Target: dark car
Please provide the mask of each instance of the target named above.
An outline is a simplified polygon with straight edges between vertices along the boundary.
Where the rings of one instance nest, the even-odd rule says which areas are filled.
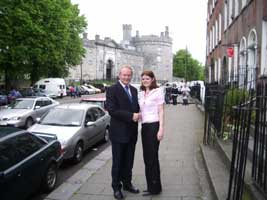
[[[56,139],[49,142],[41,138],[26,131],[11,127],[0,127],[0,132],[0,200],[23,200],[27,198],[41,189],[46,192],[50,192],[55,188],[57,180],[57,173],[58,167],[62,160],[61,145]]]

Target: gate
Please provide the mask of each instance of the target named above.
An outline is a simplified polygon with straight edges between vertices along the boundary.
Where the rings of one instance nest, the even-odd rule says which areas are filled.
[[[257,92],[256,107],[258,108],[256,111],[255,129],[254,136],[253,162],[252,163],[252,177],[255,183],[262,192],[266,195],[267,195],[267,123],[266,119],[267,111],[266,113],[267,103],[267,80],[265,79],[261,79],[257,84]]]
[[[233,139],[232,158],[231,163],[230,174],[228,194],[227,200],[241,200],[243,192],[244,184],[244,179],[246,168],[247,157],[248,149],[249,138],[250,134],[251,120],[252,113],[254,109],[254,100],[253,98],[254,94],[254,90],[250,88],[248,98],[245,94],[245,90],[243,97],[239,101],[239,105],[232,107],[233,113]]]

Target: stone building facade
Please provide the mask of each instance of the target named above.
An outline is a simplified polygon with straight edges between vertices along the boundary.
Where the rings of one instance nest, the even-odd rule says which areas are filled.
[[[247,83],[255,81],[258,76],[267,75],[267,0],[208,0],[207,21],[207,34],[206,57],[206,80],[209,82],[229,82],[234,81],[240,84],[246,81]],[[232,49],[233,51],[233,56],[231,56],[226,52]]]
[[[94,80],[111,80],[116,78],[122,65],[130,65],[133,69],[134,73],[132,82],[140,82],[140,76],[143,70],[153,70],[156,76],[158,81],[171,81],[173,68],[172,63],[172,40],[169,36],[169,32],[168,27],[165,27],[165,32],[160,33],[160,36],[152,35],[140,36],[138,31],[136,31],[136,35],[132,37],[132,26],[125,24],[123,27],[123,40],[119,43],[108,37],[101,39],[99,35],[95,36],[94,40],[88,40],[86,32],[83,36],[83,40],[86,53],[80,65],[71,68],[67,79],[70,81],[81,80],[85,81]]]

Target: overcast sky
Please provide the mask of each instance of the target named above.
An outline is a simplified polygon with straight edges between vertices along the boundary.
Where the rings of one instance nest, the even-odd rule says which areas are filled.
[[[205,63],[206,27],[206,12],[207,0],[70,0],[75,4],[79,4],[80,13],[85,15],[88,23],[87,30],[89,40],[90,39],[94,39],[95,35],[99,33],[101,40],[105,37],[110,37],[119,43],[122,39],[122,24],[132,24],[132,35],[134,36],[138,29],[140,35],[148,35],[152,34],[160,36],[160,32],[165,32],[165,26],[169,26],[169,31],[173,41],[173,53],[176,53],[180,49],[185,49],[186,47],[193,57],[203,64]]]

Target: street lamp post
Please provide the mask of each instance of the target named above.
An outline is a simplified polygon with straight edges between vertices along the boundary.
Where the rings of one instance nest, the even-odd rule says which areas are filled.
[[[81,61],[80,66],[80,85],[84,84],[83,83],[83,73],[82,69],[83,61]]]
[[[188,51],[186,46],[185,62],[185,83],[187,80],[187,57]]]

